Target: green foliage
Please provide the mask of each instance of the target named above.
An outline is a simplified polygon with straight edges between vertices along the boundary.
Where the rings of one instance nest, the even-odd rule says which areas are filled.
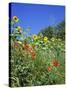
[[[43,36],[47,36],[49,39],[53,37],[54,31],[53,32],[54,28],[50,26],[46,28],[42,30],[41,29],[41,34],[42,32]]]
[[[43,34],[43,36],[47,36],[49,39],[53,37],[60,38],[63,40],[65,40],[65,21],[60,22],[58,25],[54,26],[56,27],[48,26],[47,28],[40,30],[42,31],[38,32]]]
[[[57,30],[57,38],[62,38],[60,39],[65,40],[65,21],[62,21],[62,22],[58,24],[56,28]]]

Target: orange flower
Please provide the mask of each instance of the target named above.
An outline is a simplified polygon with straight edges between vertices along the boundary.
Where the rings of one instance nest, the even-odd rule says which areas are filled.
[[[31,53],[34,51],[32,47],[30,46],[29,45],[28,51]]]
[[[33,61],[36,57],[36,53],[34,52],[33,52],[31,53],[32,57]]]
[[[28,44],[23,44],[23,48],[27,50],[28,50],[29,46]]]
[[[25,50],[26,50],[31,53],[32,52],[34,51],[31,45],[27,44],[24,44],[23,46]]]
[[[31,55],[32,59],[35,59],[36,58],[36,54],[32,46],[26,43],[26,44],[23,45],[23,48]]]
[[[50,66],[48,66],[47,70],[50,71],[52,70],[52,67]]]
[[[54,64],[52,65],[56,67],[60,65],[60,64],[57,60],[53,60],[52,64]]]

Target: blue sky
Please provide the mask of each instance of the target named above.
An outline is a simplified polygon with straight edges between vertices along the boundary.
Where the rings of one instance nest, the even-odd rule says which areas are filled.
[[[33,34],[37,34],[40,30],[49,26],[50,25],[56,26],[54,25],[56,25],[63,20],[64,20],[65,16],[65,7],[63,6],[49,5],[34,4],[30,4],[18,3],[12,3],[11,6],[11,17],[16,16],[19,18],[19,23],[18,23],[21,27],[25,27],[25,28],[29,26],[31,27],[31,31]]]

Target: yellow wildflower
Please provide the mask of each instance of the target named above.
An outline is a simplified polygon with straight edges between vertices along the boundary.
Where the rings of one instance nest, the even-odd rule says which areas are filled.
[[[48,37],[45,36],[44,38],[44,42],[48,42]]]
[[[38,38],[38,37],[35,33],[32,37],[34,41],[35,39],[35,42]]]
[[[18,22],[19,20],[17,16],[13,16],[13,20],[14,22]]]

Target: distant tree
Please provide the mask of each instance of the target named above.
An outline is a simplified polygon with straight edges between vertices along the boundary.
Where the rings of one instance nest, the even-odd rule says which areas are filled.
[[[41,33],[44,35],[42,36],[47,36],[49,39],[53,37],[60,38],[63,40],[65,39],[65,21],[60,22],[59,24],[54,27],[52,26],[48,26],[48,27],[41,30],[38,34]]]
[[[57,35],[57,38],[61,38],[63,41],[65,38],[65,21],[63,21],[56,26],[57,33],[56,37]]]
[[[54,28],[50,26],[49,26],[46,28],[41,30],[40,33],[44,34],[43,35],[43,36],[47,36],[49,39],[52,38],[53,34],[54,36]]]

